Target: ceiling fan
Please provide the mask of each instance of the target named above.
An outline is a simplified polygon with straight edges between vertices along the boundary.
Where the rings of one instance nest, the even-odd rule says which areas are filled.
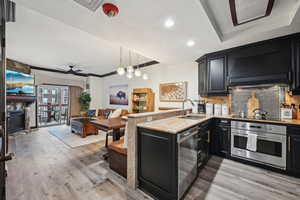
[[[65,70],[61,68],[56,68],[59,70],[67,74],[77,74],[83,71],[80,69],[75,69],[73,68],[78,68],[74,65],[70,65],[67,67],[71,68],[69,70]]]

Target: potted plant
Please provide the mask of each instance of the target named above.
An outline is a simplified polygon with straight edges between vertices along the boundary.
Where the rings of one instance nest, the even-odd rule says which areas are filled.
[[[90,94],[86,92],[82,92],[79,98],[80,105],[81,107],[81,111],[87,111],[89,108],[91,100],[91,98]]]

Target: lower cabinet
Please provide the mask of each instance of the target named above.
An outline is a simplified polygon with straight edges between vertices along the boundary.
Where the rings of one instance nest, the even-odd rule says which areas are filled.
[[[289,127],[287,142],[287,160],[288,158],[287,167],[289,172],[296,175],[300,176],[300,127],[291,127],[290,129]]]
[[[154,195],[159,199],[177,199],[177,147],[176,134],[171,134],[154,131],[148,129],[138,128],[138,173],[139,187],[143,190]]]
[[[230,120],[224,119],[215,119],[214,126],[211,137],[211,144],[210,149],[212,154],[217,155],[222,157],[226,157],[230,155]]]

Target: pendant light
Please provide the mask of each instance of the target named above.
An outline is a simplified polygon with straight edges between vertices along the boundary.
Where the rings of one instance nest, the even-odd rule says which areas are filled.
[[[135,71],[135,75],[136,77],[140,77],[142,74],[141,70],[139,68],[139,54],[137,54],[137,65],[138,65],[136,70]]]
[[[145,80],[148,80],[149,78],[147,74],[145,73],[144,73],[142,78]]]
[[[126,69],[128,74],[129,73],[133,73],[134,71],[134,69],[132,65],[132,60],[130,59],[132,59],[131,55],[131,51],[129,49],[128,62],[128,67]]]
[[[120,62],[119,66],[117,70],[117,73],[122,76],[123,75],[125,74],[125,70],[123,66],[122,68],[122,47],[120,47]]]

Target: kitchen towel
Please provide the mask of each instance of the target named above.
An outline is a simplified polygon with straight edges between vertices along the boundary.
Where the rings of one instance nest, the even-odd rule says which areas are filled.
[[[248,133],[247,142],[247,149],[251,151],[256,151],[257,149],[257,136],[256,134],[252,134]]]

